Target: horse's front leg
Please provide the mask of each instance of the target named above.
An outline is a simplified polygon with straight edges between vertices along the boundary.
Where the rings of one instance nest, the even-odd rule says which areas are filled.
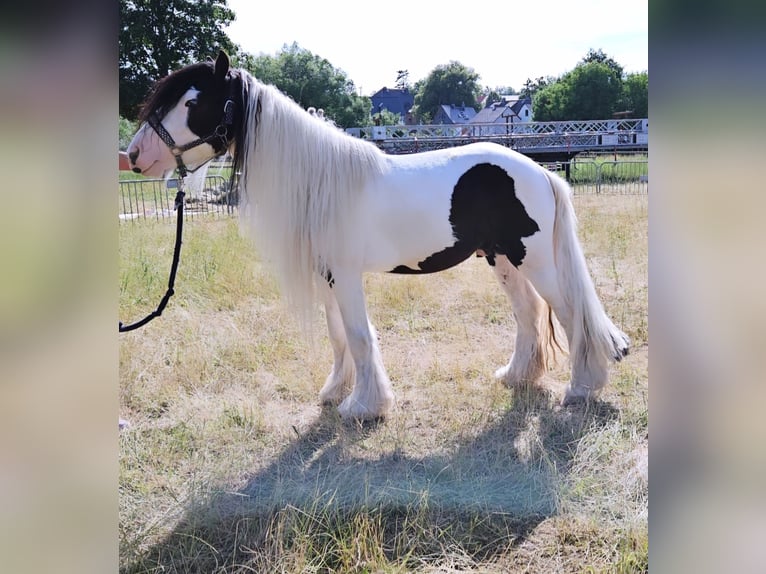
[[[320,293],[325,307],[327,324],[330,342],[333,350],[334,360],[332,370],[319,394],[322,403],[337,405],[343,400],[344,390],[352,386],[355,379],[355,370],[354,361],[347,343],[346,333],[341,314],[334,292],[323,278],[318,279]]]
[[[355,382],[352,392],[339,406],[339,412],[343,418],[364,420],[384,417],[390,410],[394,403],[394,393],[382,362],[375,331],[368,319],[360,273],[350,273],[333,269],[333,284],[332,289],[335,296],[345,330],[348,349],[352,355],[356,373]]]

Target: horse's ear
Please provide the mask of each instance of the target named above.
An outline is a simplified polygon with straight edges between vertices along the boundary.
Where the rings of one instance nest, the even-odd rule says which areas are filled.
[[[224,80],[229,70],[230,64],[229,58],[226,52],[222,50],[220,50],[217,58],[215,64],[215,71],[214,73],[216,80],[220,81]]]

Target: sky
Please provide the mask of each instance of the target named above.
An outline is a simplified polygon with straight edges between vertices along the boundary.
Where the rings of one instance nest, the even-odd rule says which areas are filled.
[[[509,87],[520,90],[528,78],[559,76],[573,69],[591,48],[600,49],[619,63],[627,73],[648,70],[648,0],[547,0],[467,3],[458,9],[456,4],[429,0],[388,0],[373,4],[351,0],[257,2],[253,0],[227,0],[237,19],[225,30],[231,40],[253,55],[266,54],[273,55],[294,42],[343,71],[362,95],[371,95],[383,87],[394,87],[398,70],[408,69],[411,84],[424,78],[437,66],[456,60],[480,74],[479,84],[490,87]]]

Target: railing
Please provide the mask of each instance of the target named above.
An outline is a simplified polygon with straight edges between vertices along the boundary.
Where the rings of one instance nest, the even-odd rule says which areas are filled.
[[[345,131],[353,136],[372,141],[390,153],[402,153],[462,145],[476,141],[493,141],[520,151],[612,149],[623,147],[648,149],[648,119],[631,119],[627,120],[606,120],[508,123],[477,123],[434,125],[402,125],[349,128]]]
[[[174,202],[178,183],[176,179],[138,179],[119,181],[121,208],[119,216],[121,221],[143,219],[162,220],[175,217]],[[239,199],[237,190],[229,190],[229,180],[221,175],[208,175],[199,184],[192,180],[187,182],[184,208],[185,216],[192,220],[196,217],[230,215],[234,214]]]
[[[569,162],[558,162],[550,164],[543,164],[546,168],[568,179],[575,195],[590,195],[594,194],[613,195],[639,195],[648,194],[648,161],[645,159],[596,161],[592,159],[576,159]]]

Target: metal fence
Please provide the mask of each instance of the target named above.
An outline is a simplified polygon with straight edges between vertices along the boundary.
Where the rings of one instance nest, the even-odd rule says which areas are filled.
[[[557,173],[566,179],[571,185],[575,195],[598,194],[636,195],[648,193],[648,161],[644,159],[596,161],[595,159],[575,159],[569,162],[559,162],[548,164],[543,164],[546,168]]]
[[[175,219],[174,203],[178,184],[178,179],[140,179],[119,181],[121,206],[119,217],[121,221]],[[192,220],[196,218],[222,216],[229,216],[235,213],[238,202],[238,191],[229,189],[229,179],[220,175],[208,175],[198,182],[187,181],[184,211],[187,218]]]
[[[598,151],[603,152],[614,150],[627,151],[648,149],[648,119],[622,119],[542,122],[479,123],[422,125],[396,125],[356,127],[345,129],[350,135],[373,142],[387,153],[402,154],[459,146],[478,141],[491,141],[524,153],[561,151],[568,152]]]
[[[545,164],[546,168],[557,173],[569,181],[576,195],[601,194],[635,195],[648,193],[648,163],[645,159],[597,161],[591,158]],[[177,188],[177,179],[142,179],[120,181],[121,210],[119,217],[121,221],[175,219],[173,205]],[[198,183],[188,181],[185,202],[185,213],[189,219],[204,217],[230,216],[236,213],[239,200],[238,191],[229,189],[229,179],[220,175],[209,175]]]

